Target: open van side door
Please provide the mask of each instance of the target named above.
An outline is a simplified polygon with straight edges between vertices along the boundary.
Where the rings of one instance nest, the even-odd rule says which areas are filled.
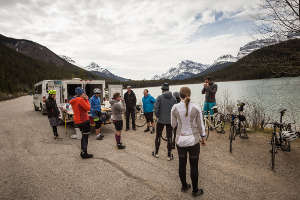
[[[59,106],[60,103],[62,103],[61,93],[62,87],[62,81],[58,80],[54,80],[52,81],[48,81],[46,88],[47,92],[46,90],[47,94],[49,90],[56,90],[56,102]]]
[[[122,98],[123,96],[123,85],[108,85],[108,92],[109,100],[111,100],[114,94],[115,93],[117,92],[121,94]]]

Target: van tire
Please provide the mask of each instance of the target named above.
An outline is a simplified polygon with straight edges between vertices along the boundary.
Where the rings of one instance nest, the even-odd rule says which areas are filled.
[[[34,106],[34,110],[37,111],[39,111],[39,109],[36,105],[35,107],[35,103],[33,106]]]
[[[40,110],[43,116],[44,115],[46,114],[44,109],[43,108],[42,104],[40,104]]]

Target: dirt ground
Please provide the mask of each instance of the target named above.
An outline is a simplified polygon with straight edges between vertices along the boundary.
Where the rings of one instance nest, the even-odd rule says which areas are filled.
[[[95,159],[83,160],[79,157],[80,147],[80,141],[70,139],[71,129],[65,130],[63,126],[59,127],[59,133],[63,140],[54,141],[47,117],[38,112],[33,111],[32,96],[26,96],[0,103],[0,199],[79,199],[126,200],[193,199],[191,192],[185,193],[180,192],[181,187],[178,175],[178,165],[177,152],[174,151],[175,160],[167,161],[166,142],[161,143],[160,159],[152,158],[151,153],[154,147],[154,135],[145,134],[142,127],[135,132],[131,131],[123,133],[123,141],[127,146],[126,150],[116,150],[112,124],[103,127],[104,141],[95,141],[95,135],[90,135],[88,151],[94,154]],[[221,135],[215,133],[211,134],[206,146],[201,146],[199,169],[199,184],[204,190],[204,195],[198,199],[225,200],[269,200],[300,200],[300,142],[292,143],[292,152],[278,152],[276,160],[276,171],[270,170],[269,136],[264,134],[249,134],[249,140],[242,140],[237,138],[233,145],[233,154],[229,153],[228,133]]]

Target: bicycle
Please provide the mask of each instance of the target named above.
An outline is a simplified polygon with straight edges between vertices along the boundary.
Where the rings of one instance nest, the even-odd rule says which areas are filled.
[[[273,130],[271,140],[270,142],[271,146],[271,167],[273,171],[275,167],[275,156],[277,152],[278,148],[279,149],[286,152],[290,152],[291,150],[291,144],[290,142],[300,137],[300,133],[298,132],[293,132],[291,129],[291,123],[283,123],[283,117],[287,109],[283,109],[279,111],[280,113],[280,122],[275,122],[269,123],[273,125]],[[279,129],[279,131],[276,130]]]
[[[246,118],[243,113],[244,109],[245,103],[241,103],[237,105],[238,107],[238,114],[231,114],[231,122],[229,138],[230,143],[229,148],[230,153],[232,153],[232,144],[233,140],[235,140],[236,135],[239,135],[239,137],[244,139],[248,139],[248,137],[246,129],[247,125]]]
[[[212,107],[214,114],[212,115],[210,115],[210,111],[204,112],[203,113],[203,118],[206,131],[207,129],[206,140],[208,140],[209,134],[211,130],[215,129],[217,133],[221,133],[223,134],[225,133],[224,126],[225,128],[225,123],[226,115],[222,113],[218,112],[218,107],[216,106]]]
[[[145,116],[141,105],[136,105],[135,120],[135,125],[138,127],[143,127],[145,126],[147,122]]]

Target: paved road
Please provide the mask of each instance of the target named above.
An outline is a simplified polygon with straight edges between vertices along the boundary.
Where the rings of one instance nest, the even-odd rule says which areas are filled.
[[[0,103],[0,199],[80,199],[125,200],[194,199],[190,193],[184,194],[180,192],[180,185],[178,175],[178,161],[175,153],[175,160],[170,162],[166,160],[166,144],[163,142],[159,160],[150,156],[153,148],[154,135],[144,134],[142,129],[135,132],[123,133],[123,140],[127,147],[125,151],[116,150],[112,126],[108,125],[103,130],[106,139],[102,141],[94,141],[95,135],[90,136],[89,150],[96,158],[88,160],[83,160],[79,157],[80,141],[70,139],[65,133],[64,127],[59,127],[59,133],[64,139],[60,141],[54,141],[46,116],[42,116],[39,112],[33,112],[31,96],[27,96]],[[300,142],[293,144],[291,153],[279,152],[277,160],[276,172],[270,171],[268,137],[265,135],[251,134],[249,141],[237,139],[234,145],[233,155],[228,152],[228,135],[222,135],[212,134],[206,146],[202,146],[201,150],[199,167],[200,171],[199,183],[206,193],[198,199],[246,200],[250,199],[257,200],[262,199],[295,200],[300,199]],[[72,130],[68,130],[69,135]]]

